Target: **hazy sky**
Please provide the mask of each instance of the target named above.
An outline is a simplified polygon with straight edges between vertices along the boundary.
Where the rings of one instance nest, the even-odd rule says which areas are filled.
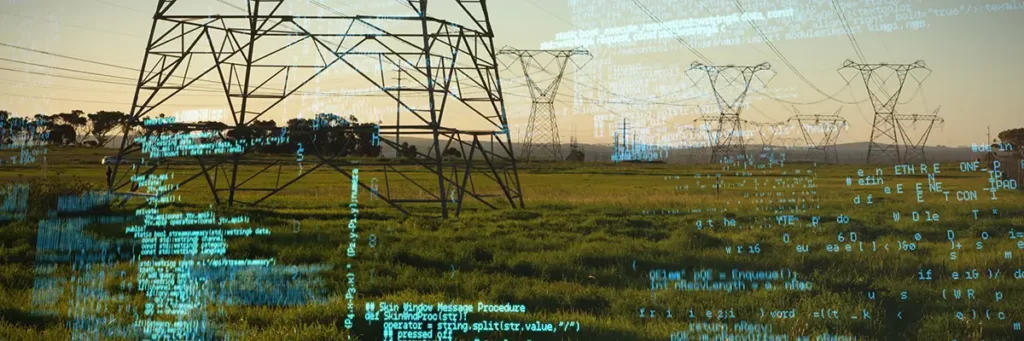
[[[902,63],[924,60],[933,71],[919,94],[903,107],[905,113],[924,113],[942,105],[939,114],[947,120],[944,126],[935,130],[929,144],[960,145],[983,142],[988,125],[995,134],[1004,129],[1024,126],[1020,81],[1024,76],[1024,69],[1021,65],[1024,10],[1004,10],[928,18],[928,28],[887,33],[863,32],[855,35],[868,61]],[[143,0],[5,0],[0,9],[0,43],[57,53],[132,68],[140,67],[155,1]],[[53,77],[48,74],[118,83],[133,83],[138,74],[128,70],[79,62],[0,45],[0,107],[20,115],[65,112],[75,109],[128,111],[134,90],[132,86]],[[640,80],[665,86],[616,86],[617,65],[656,65],[683,70],[699,58],[670,37],[652,43],[673,47],[668,51],[637,56],[622,56],[621,49],[593,46],[594,61],[568,80],[582,85],[563,84],[560,93],[565,103],[557,103],[563,142],[574,131],[583,143],[610,143],[611,135],[594,137],[594,119],[588,115],[572,115],[573,111],[593,112],[608,109],[625,118],[661,109],[613,102],[622,101],[608,96],[594,99],[608,102],[598,108],[587,102],[571,106],[574,91],[605,89],[629,98],[659,98],[660,102],[700,104],[708,101],[674,101],[671,93],[652,93],[652,89],[678,88],[686,81],[679,79]],[[580,11],[573,11],[566,0],[510,0],[489,2],[498,47],[539,48],[542,43],[553,40],[559,32],[605,26],[601,23],[579,22]],[[815,85],[829,93],[842,89],[845,82],[836,71],[844,60],[857,57],[845,35],[831,37],[773,41],[776,48]],[[795,88],[800,97],[789,100],[801,102],[815,102],[823,98],[795,76],[765,44],[759,43],[697,49],[702,55],[718,64],[753,65],[767,60],[777,73],[770,88]],[[844,106],[843,113],[852,127],[842,135],[841,142],[866,141],[870,133],[871,106],[867,103]],[[355,97],[336,97],[318,109],[394,112],[393,102]],[[765,98],[754,103],[757,111],[748,110],[743,116],[754,121],[782,121],[792,115],[792,106]],[[514,137],[529,110],[526,88],[508,86],[508,106]],[[579,6],[607,3],[607,15],[635,17],[638,26],[652,22],[629,0],[599,1],[573,0]],[[170,113],[191,108],[223,108],[223,98],[206,95],[182,96],[178,106],[164,108],[158,112]],[[281,122],[304,111],[305,101],[292,100],[268,116]],[[941,8],[963,4],[1001,3],[992,1],[910,1],[900,1],[922,8]],[[831,114],[843,104],[826,101],[819,104],[798,106],[799,112]],[[686,18],[665,9],[665,1],[645,0],[663,22]],[[351,10],[369,3],[382,4],[396,1],[322,0],[328,6]],[[867,97],[862,80],[857,80],[837,98],[859,101]],[[707,1],[703,4],[708,13],[737,12],[730,2]],[[340,82],[350,91],[371,86],[352,81]],[[97,73],[93,75],[25,64],[32,63]],[[752,7],[761,2],[742,1]],[[226,0],[243,6],[243,0]],[[757,38],[750,29],[744,35]],[[309,4],[301,0],[289,0],[293,3]],[[517,76],[508,72],[503,78]]]

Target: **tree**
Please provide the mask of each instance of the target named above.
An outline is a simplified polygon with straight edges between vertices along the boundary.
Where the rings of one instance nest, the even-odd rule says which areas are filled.
[[[12,118],[12,114],[5,110],[0,110],[0,142],[7,144],[12,135],[10,120]]]
[[[353,153],[356,155],[366,157],[379,157],[381,154],[383,149],[378,141],[375,145],[374,137],[379,131],[378,124],[373,123],[354,124],[356,143]]]
[[[462,152],[457,149],[453,147],[449,147],[449,148],[443,151],[442,156],[444,158],[461,158],[462,156]]]
[[[202,126],[202,130],[216,134],[220,136],[221,135],[225,134],[226,131],[230,133],[230,127],[226,124],[222,122],[210,121],[201,121],[196,123],[197,126]],[[218,138],[214,138],[209,140],[214,140]]]
[[[414,145],[409,145],[407,141],[402,143],[401,153],[403,157],[413,159],[417,158],[418,155],[416,146]]]
[[[1024,128],[1016,128],[1003,131],[998,134],[998,138],[1003,142],[1013,144],[1015,147],[1024,146]]]
[[[35,114],[32,121],[28,122],[26,129],[25,142],[34,141],[49,141],[49,133],[50,129],[54,124],[52,120],[46,115],[39,113],[41,114]]]
[[[88,119],[82,110],[74,110],[69,113],[61,113],[50,116],[49,119],[56,125],[69,125],[75,132],[74,136],[76,139],[69,144],[74,144],[78,142],[77,137],[79,133],[86,134]],[[66,135],[66,133],[62,135]]]
[[[1000,132],[997,136],[1003,143],[1007,143],[1011,144],[1013,148],[1023,155],[1024,155],[1024,128],[1014,128],[1016,129],[1011,129]]]
[[[48,127],[49,134],[46,139],[49,143],[65,146],[75,145],[77,142],[77,133],[73,126],[69,124],[53,124]]]
[[[7,128],[7,135],[4,140],[4,144],[9,144],[13,143],[18,139],[24,135],[29,122],[25,117],[9,117],[6,123]]]
[[[90,133],[97,141],[99,146],[105,146],[113,138],[109,134],[117,128],[123,128],[124,124],[128,124],[128,115],[118,111],[100,111],[93,114],[89,114],[88,117],[91,122],[91,128]]]

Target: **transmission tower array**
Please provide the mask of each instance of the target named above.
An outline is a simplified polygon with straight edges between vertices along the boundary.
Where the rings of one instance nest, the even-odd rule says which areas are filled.
[[[568,64],[573,63],[578,69],[584,66],[576,61],[583,56],[589,62],[591,55],[589,51],[581,48],[570,50],[523,50],[506,47],[498,52],[502,55],[509,55],[515,57],[508,65],[519,61],[532,99],[531,113],[529,117],[525,138],[523,156],[527,161],[544,160],[550,160],[559,161],[563,160],[556,114],[554,108],[554,102],[561,82]],[[538,83],[535,72],[541,72],[555,76],[545,87]]]
[[[199,168],[194,175],[182,177],[179,187],[198,178],[207,183],[217,203],[257,205],[322,167],[352,179],[352,169],[358,168],[361,173],[383,171],[380,189],[367,186],[371,179],[364,174],[357,184],[407,216],[412,205],[436,205],[442,217],[448,217],[451,204],[457,217],[462,210],[464,197],[474,199],[487,207],[496,208],[493,197],[515,207],[524,206],[505,110],[492,28],[486,0],[453,0],[456,9],[446,13],[428,12],[428,0],[406,1],[408,15],[330,15],[281,9],[286,0],[225,0],[226,7],[213,13],[197,13],[195,8],[213,8],[202,1],[158,0],[125,134],[175,95],[201,81],[216,83],[225,96],[236,134],[251,131],[254,122],[325,71],[342,67],[396,101],[407,119],[398,124],[378,126],[380,144],[396,149],[407,158],[399,162],[376,160],[359,162],[346,160],[344,151],[326,149],[312,139],[304,146],[312,165],[289,180],[290,174],[282,180],[281,165],[289,161],[252,154],[254,143],[241,143],[240,149],[226,154],[187,155],[147,159],[139,173],[148,175],[160,168],[184,166],[179,174]],[[142,150],[141,145],[123,138],[109,186],[113,192],[132,183],[127,170],[119,172],[121,160]],[[396,141],[400,129],[401,134],[428,137],[431,146],[425,154]],[[262,181],[273,185],[258,186],[246,183],[277,165],[277,181]],[[444,159],[441,153],[449,148],[461,149],[461,160]],[[393,189],[391,183],[405,180],[420,190]],[[391,84],[390,70],[399,70],[402,77],[401,87]],[[340,134],[367,134],[352,127],[340,127]],[[208,128],[200,125],[179,126],[185,133]],[[425,169],[428,176],[406,174]],[[239,180],[241,170],[249,178]],[[465,130],[458,127],[473,127],[477,130]],[[219,182],[219,174],[229,175]],[[155,135],[149,130],[143,138]]]
[[[908,76],[918,81],[918,87],[931,72],[923,61],[917,61],[911,64],[863,64],[847,60],[838,71],[842,74],[843,70],[856,70],[862,77],[875,113],[872,125],[872,130],[867,157],[867,163],[871,163],[873,157],[880,153],[886,155],[895,163],[901,163],[906,161],[905,154],[901,150],[912,151],[923,156],[923,144],[920,145],[921,153],[916,152],[919,148],[905,136],[901,145],[900,136],[905,128],[901,126],[899,119],[902,115],[897,114],[896,107]],[[887,88],[887,83],[895,75],[898,83],[890,94]],[[926,71],[924,77],[919,78],[913,74]],[[848,82],[853,79],[843,76]],[[872,89],[872,84],[876,85],[876,89]]]
[[[741,111],[752,81],[758,78],[756,73],[771,70],[771,66],[767,63],[762,63],[755,66],[744,66],[728,65],[720,66],[703,64],[699,62],[693,62],[688,70],[697,70],[705,72],[711,85],[720,113],[717,117],[704,116],[694,121],[706,122],[706,130],[711,148],[711,163],[719,162],[724,158],[746,154],[742,128]],[[726,88],[739,88],[731,95],[722,94]],[[762,85],[769,83],[762,80]]]
[[[824,163],[839,163],[837,144],[839,136],[843,129],[848,129],[848,121],[839,114],[843,108],[838,109],[833,115],[819,115],[821,114],[807,115],[799,114],[795,107],[794,111],[798,113],[786,121],[793,124],[794,120],[799,127],[807,148],[807,160],[813,160],[819,154],[822,158]],[[821,134],[819,139],[814,137]]]

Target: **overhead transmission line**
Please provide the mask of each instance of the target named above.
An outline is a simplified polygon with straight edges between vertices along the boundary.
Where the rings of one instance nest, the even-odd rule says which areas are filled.
[[[674,32],[669,31],[673,33],[675,40],[684,46],[696,56],[707,64],[714,65],[712,61],[694,48],[688,43]],[[652,11],[640,2],[637,0],[630,0],[635,4],[654,21],[663,26],[663,28],[667,30],[664,23],[654,15]],[[750,103],[750,106],[770,120],[766,115]],[[761,33],[762,37],[770,44],[770,42],[765,35]],[[771,47],[779,54],[772,45]],[[815,86],[808,81],[808,84]],[[693,99],[699,98],[703,96],[692,98]],[[740,7],[741,12],[743,12],[742,7]],[[754,25],[751,20],[751,25]],[[794,71],[796,69],[791,67]],[[739,5],[738,1],[736,5]],[[787,60],[787,65],[789,64]],[[819,92],[821,92],[819,88]]]
[[[634,98],[613,92],[599,85],[596,86],[583,83],[576,82],[568,78],[563,78],[563,80],[572,84],[589,88],[590,89],[608,94],[615,97],[628,100],[629,101],[613,102],[605,102],[603,103],[616,104],[652,105],[678,105],[678,103],[654,102],[655,101]],[[522,77],[517,77],[508,79],[518,85],[522,86],[526,86],[527,84],[515,80]],[[537,83],[544,83],[559,76],[555,75]],[[679,101],[680,102],[691,100],[697,98],[704,97],[700,96],[694,98],[690,98]],[[580,74],[574,70],[566,74]],[[597,100],[586,98],[595,103]],[[540,71],[545,71],[538,67],[534,67]],[[507,88],[502,90],[509,90]]]
[[[24,19],[22,20],[36,21],[47,22],[59,25],[70,27],[95,31],[110,34],[114,34],[118,35],[134,37],[139,38],[147,38],[139,35],[107,30],[84,26],[75,25],[62,22],[22,15],[18,15],[2,12],[0,12],[0,15],[4,15]]]
[[[154,12],[150,11],[147,11],[135,8],[122,5],[103,0],[94,0],[94,1],[105,4],[111,6],[126,9],[137,12],[144,13],[151,15]]]
[[[4,46],[68,59],[135,72],[140,70],[119,65],[106,63],[88,59],[43,51],[0,42],[0,46]],[[107,73],[88,71],[27,62],[4,58],[0,58],[0,60],[66,71],[107,77],[136,82],[135,78],[114,75]],[[132,83],[124,83],[84,78],[14,69],[6,68],[0,68],[0,70],[49,76],[79,80],[119,85],[132,86],[137,86]],[[296,93],[302,95],[336,96],[339,97],[375,97],[374,94],[384,98],[386,94],[378,94],[375,92],[347,93],[314,92],[310,91],[297,91]],[[207,92],[223,94],[223,88],[197,87],[193,88],[182,89],[184,91]],[[220,82],[204,79],[198,79],[194,80],[211,83],[221,86]],[[172,77],[184,79],[184,77],[173,75]]]
[[[847,37],[851,44],[855,52],[862,63],[866,62],[866,57],[859,45],[849,24],[844,11],[839,3],[835,0],[831,0],[831,3],[846,33]]]
[[[28,98],[62,101],[77,102],[93,103],[102,104],[106,104],[125,105],[125,103],[117,102],[101,101],[91,100],[71,99],[55,97],[36,96],[28,95],[22,95],[3,92],[0,92],[0,95]],[[166,104],[164,105],[183,107],[194,107],[205,106],[201,104]]]
[[[124,80],[135,81],[135,79],[127,77],[118,76],[107,74],[66,68],[48,65],[34,63],[16,60],[0,57],[0,61],[4,61],[21,64],[34,66],[39,67],[50,68],[58,70],[78,73],[91,75],[98,76],[108,77],[116,79],[120,79]]]
[[[767,46],[772,50],[774,54],[782,60],[785,65],[805,83],[813,89],[822,95],[837,102],[847,104],[858,104],[855,102],[850,102],[841,100],[825,92],[812,82],[799,71],[772,42],[767,36],[751,19],[746,19],[748,23],[754,30],[764,41]],[[736,7],[740,12],[741,16],[745,16],[746,12],[739,0],[733,0]]]
[[[631,0],[634,4],[638,6],[644,13],[654,21],[663,27],[663,30],[667,30],[672,34],[676,41],[684,46],[695,55],[700,59],[704,61],[708,64],[713,64],[710,60],[694,48],[677,34],[673,31],[669,30],[662,21],[655,16],[646,6],[637,0]]]
[[[84,59],[50,52],[38,50],[21,46],[14,45],[0,42],[0,46],[23,50],[47,55],[59,57],[67,59],[85,62],[100,65],[116,68],[122,69],[135,72],[140,71],[129,67]]]
[[[53,74],[45,73],[41,72],[13,69],[4,67],[0,67],[0,70],[15,72],[30,74],[62,78],[85,81],[118,85],[125,85],[130,86],[133,85],[129,83],[125,83],[110,81],[100,80],[70,76]]]

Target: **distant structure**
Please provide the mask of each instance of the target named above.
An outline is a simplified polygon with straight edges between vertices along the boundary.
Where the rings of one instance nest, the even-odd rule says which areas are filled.
[[[626,119],[623,119],[621,135],[618,131],[614,133],[613,153],[611,157],[613,162],[665,163],[668,158],[668,148],[647,143],[638,142],[637,134],[632,134],[632,141],[629,141],[627,123]]]
[[[940,124],[944,124],[944,119],[936,115],[941,108],[941,106],[932,113],[928,115],[910,114],[900,114],[894,115],[894,119],[898,122],[899,131],[904,141],[904,163],[919,162],[927,162],[925,151],[925,146],[932,130],[936,123]],[[924,122],[925,126],[924,132],[920,133],[916,140],[907,132],[906,125],[915,126],[920,122]]]
[[[632,156],[628,146],[627,140],[628,132],[627,123],[626,119],[623,119],[621,132],[613,132],[613,152],[611,157],[612,161],[618,163],[618,162],[632,159]]]
[[[820,157],[823,162],[827,164],[832,163],[839,163],[837,143],[840,134],[844,129],[848,129],[848,121],[839,115],[841,108],[831,115],[804,115],[794,108],[797,114],[791,117],[787,122],[791,123],[795,122],[799,128],[805,144],[807,148],[807,160],[814,160]]]
[[[933,124],[941,119],[934,115],[897,115],[896,107],[908,76],[921,83],[930,71],[923,61],[917,61],[911,64],[864,64],[846,60],[839,70],[840,74],[845,70],[856,70],[862,77],[875,113],[872,125],[872,130],[867,157],[867,163],[871,163],[873,159],[877,160],[879,156],[887,156],[893,163],[902,163],[908,161],[908,157],[913,158],[924,158],[924,143],[927,139]],[[904,123],[914,124],[921,121],[930,122],[926,133],[915,144],[905,131]],[[889,93],[886,84],[894,75],[897,85],[894,92]],[[912,72],[921,72],[926,71],[924,77],[912,76]],[[851,78],[844,77],[848,82]]]
[[[760,138],[763,150],[767,151],[771,151],[775,149],[775,145],[781,137],[787,131],[785,122],[760,122],[744,121],[749,125],[755,128]]]
[[[563,160],[556,115],[554,108],[554,102],[567,65],[571,62],[579,68],[583,67],[573,59],[579,56],[592,57],[589,51],[581,48],[570,50],[523,50],[505,47],[498,54],[514,56],[514,61],[520,62],[532,100],[532,107],[527,127],[522,158],[527,161],[544,160]],[[537,71],[554,77],[547,86],[538,85],[538,79],[534,77]],[[554,72],[548,68],[555,68]]]
[[[566,161],[579,162],[581,163],[585,161],[585,154],[582,147],[580,147],[577,140],[575,136],[571,137],[570,150],[569,156],[566,157]]]
[[[709,144],[712,148],[710,163],[716,163],[727,157],[746,154],[741,120],[740,116],[748,90],[757,73],[772,69],[768,63],[762,63],[755,66],[745,66],[727,65],[723,66],[707,65],[697,62],[693,62],[688,70],[699,70],[706,73],[710,82],[720,113],[717,117],[705,116],[697,120],[708,124],[706,130],[709,136]],[[722,93],[725,88],[730,86],[742,88],[731,96],[724,96]]]

